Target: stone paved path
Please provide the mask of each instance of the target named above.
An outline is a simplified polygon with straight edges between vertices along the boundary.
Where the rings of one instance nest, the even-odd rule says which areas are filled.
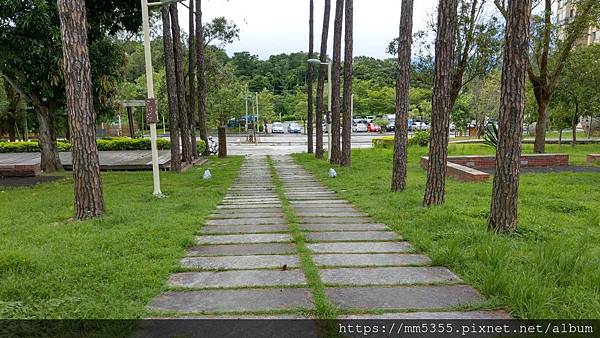
[[[384,225],[375,223],[365,214],[356,210],[351,204],[339,198],[336,193],[326,188],[313,176],[287,156],[274,157],[275,166],[284,188],[286,196],[297,216],[313,260],[320,270],[319,275],[326,287],[325,293],[334,304],[343,311],[354,312],[358,315],[342,316],[348,319],[385,318],[508,318],[507,314],[501,311],[471,311],[467,312],[453,311],[456,306],[481,303],[484,299],[475,289],[463,283],[461,279],[446,268],[432,266],[429,258],[416,252],[412,246]],[[362,315],[358,313],[381,309],[388,313],[381,315]],[[407,315],[406,311],[416,311]]]
[[[500,311],[456,311],[455,307],[480,303],[484,300],[479,293],[446,268],[432,266],[429,258],[416,252],[412,246],[383,224],[374,223],[368,215],[358,211],[349,203],[339,198],[336,193],[323,187],[316,179],[287,156],[273,158],[286,197],[295,214],[314,263],[325,286],[325,293],[332,303],[344,313],[343,319],[386,318],[508,318],[507,314]],[[202,228],[196,240],[198,246],[191,248],[181,262],[182,272],[173,274],[167,282],[170,290],[154,299],[148,307],[157,313],[202,317],[206,315],[224,315],[230,318],[299,318],[304,311],[314,309],[313,301],[275,186],[266,157],[248,157],[242,167],[239,177],[221,204]],[[382,315],[364,315],[374,310],[386,313]]]

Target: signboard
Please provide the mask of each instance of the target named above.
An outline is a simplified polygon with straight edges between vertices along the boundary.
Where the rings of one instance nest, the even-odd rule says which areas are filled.
[[[156,100],[156,99],[152,98],[150,98],[146,100],[146,117],[147,123],[151,124],[155,124],[159,122],[158,119]]]

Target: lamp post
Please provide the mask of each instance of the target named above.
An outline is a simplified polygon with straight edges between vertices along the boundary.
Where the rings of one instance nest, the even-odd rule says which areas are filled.
[[[331,158],[331,146],[332,142],[331,129],[331,121],[332,99],[332,62],[322,62],[318,59],[309,59],[308,62],[309,64],[318,65],[328,65],[328,112],[326,120],[327,122],[328,144],[328,160],[332,159]]]
[[[153,177],[154,189],[153,195],[157,197],[163,197],[160,186],[160,174],[158,160],[157,133],[156,125],[158,122],[158,118],[156,102],[154,95],[153,72],[150,39],[149,14],[148,6],[158,6],[180,1],[181,0],[164,0],[162,1],[149,3],[148,0],[141,0],[143,26],[146,76],[147,88],[146,115],[150,128],[151,140]]]

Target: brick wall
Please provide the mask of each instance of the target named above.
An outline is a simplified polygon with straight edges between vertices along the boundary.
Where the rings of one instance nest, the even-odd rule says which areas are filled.
[[[597,162],[595,161],[600,161],[600,154],[591,154],[587,155],[587,162],[592,163]]]
[[[38,176],[41,172],[41,168],[39,163],[35,165],[0,165],[0,177],[31,177]]]

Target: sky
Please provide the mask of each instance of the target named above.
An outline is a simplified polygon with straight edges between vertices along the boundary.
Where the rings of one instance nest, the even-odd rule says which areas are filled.
[[[239,51],[246,51],[259,56],[260,59],[267,59],[270,55],[308,50],[309,0],[204,0],[203,5],[203,20],[208,21],[215,17],[223,16],[235,22],[240,29],[240,40],[225,47],[229,55]],[[398,35],[401,0],[354,0],[354,52],[356,56],[363,55],[379,58],[393,57],[385,52],[389,42]],[[416,0],[414,11],[414,31],[425,30],[438,0]],[[323,16],[324,0],[315,0],[315,51],[319,50]],[[179,11],[182,29],[188,30],[188,9],[180,5]],[[332,45],[333,21],[335,0],[332,0],[329,51]]]

